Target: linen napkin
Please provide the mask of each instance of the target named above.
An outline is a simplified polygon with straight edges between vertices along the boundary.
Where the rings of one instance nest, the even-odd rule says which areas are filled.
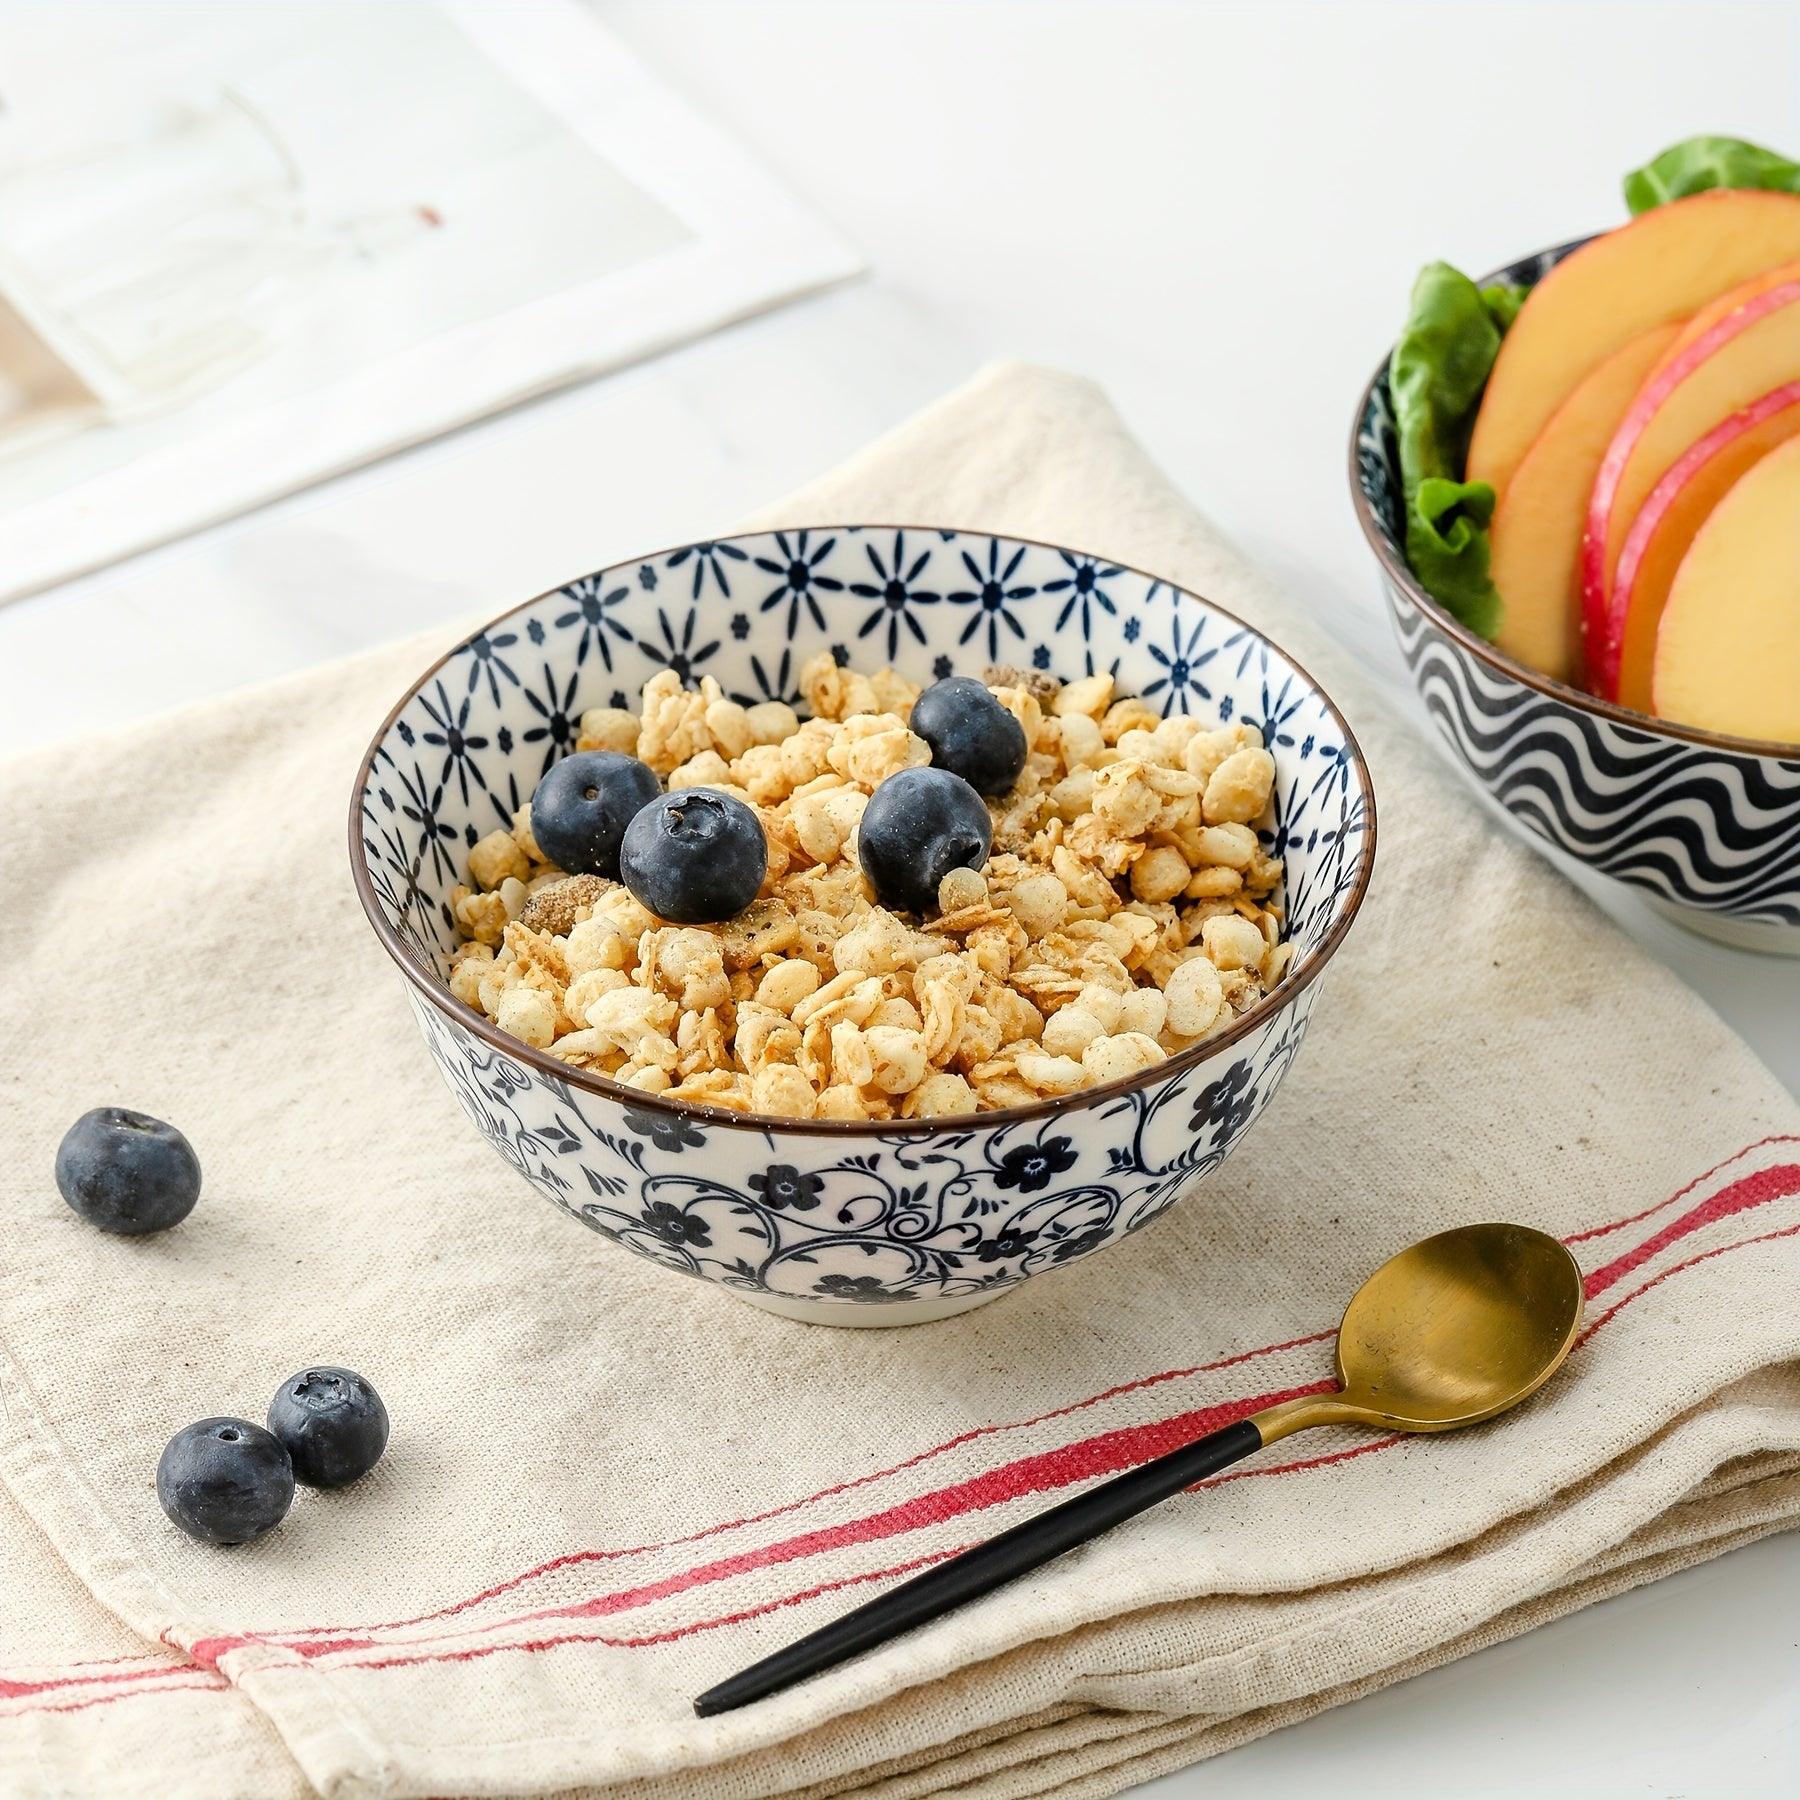
[[[16,915],[0,977],[7,1161],[0,1173],[0,1576],[0,1784],[9,1792],[536,1794],[573,1788],[624,1797],[1104,1795],[1791,1523],[1800,1507],[1800,1109],[1709,1011],[1533,856],[1493,828],[1325,641],[1161,477],[1092,386],[1012,365],[983,376],[771,515],[782,522],[905,518],[1052,538],[1152,569],[1241,612],[1298,654],[1340,700],[1368,753],[1382,814],[1377,877],[1280,1098],[1229,1163],[1151,1230],[968,1316],[911,1330],[838,1331],[787,1323],[632,1259],[549,1209],[491,1155],[442,1088],[349,889],[342,824],[357,755],[393,698],[451,632],[16,764],[0,780],[0,833]],[[1283,1445],[957,1615],[752,1709],[699,1722],[691,1694],[910,1571],[1197,1433],[1330,1377],[1332,1326],[1361,1276],[1401,1245],[1449,1223],[1513,1217],[1567,1237],[1588,1273],[1587,1335],[1558,1379],[1509,1419],[1434,1440],[1319,1432]],[[152,1470],[166,1436],[199,1415],[259,1411],[281,1377],[312,1359],[355,1365],[382,1389],[395,1425],[384,1463],[348,1491],[301,1495],[278,1534],[228,1553],[189,1543],[156,1510]],[[113,1101],[179,1122],[207,1168],[196,1214],[159,1239],[104,1239],[71,1217],[49,1178],[56,1139],[77,1111]]]

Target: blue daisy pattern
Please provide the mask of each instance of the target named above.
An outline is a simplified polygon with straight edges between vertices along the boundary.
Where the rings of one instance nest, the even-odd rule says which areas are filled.
[[[612,667],[612,638],[630,643],[632,635],[617,611],[630,597],[629,586],[614,582],[606,570],[570,584],[561,591],[571,604],[567,610],[558,613],[553,621],[557,631],[576,631],[576,667],[583,665],[591,652],[596,652],[608,672]],[[533,618],[531,627],[540,623]],[[535,633],[533,641],[542,641]]]
[[[876,606],[857,628],[858,639],[875,636],[878,641],[885,625],[886,657],[891,661],[898,653],[902,623],[915,644],[926,644],[926,630],[914,612],[916,608],[936,605],[942,597],[938,592],[918,586],[919,579],[932,561],[933,552],[929,547],[909,556],[904,532],[896,532],[887,555],[868,542],[862,546],[875,580],[852,581],[848,591],[860,598],[874,601]]]
[[[730,565],[747,562],[750,552],[731,542],[709,541],[681,548],[666,559],[665,568],[676,569],[691,565],[691,599],[699,603],[707,589],[709,579],[721,598],[731,597]]]
[[[424,960],[430,961],[432,914],[431,900],[420,881],[421,857],[408,848],[399,831],[391,824],[378,825],[373,838],[365,834],[363,841],[373,884],[395,919],[403,925],[403,935]]]
[[[659,668],[672,668],[686,685],[693,680],[697,670],[717,653],[722,641],[715,637],[708,642],[700,628],[700,608],[691,609],[682,614],[679,625],[673,621],[668,611],[658,606],[656,613],[658,639],[639,640],[637,648]]]
[[[495,825],[502,829],[510,829],[515,819],[529,799],[529,790],[521,787],[519,772],[509,766],[502,782],[487,791],[494,813]]]
[[[1288,868],[1284,900],[1298,970],[1317,954],[1365,877],[1370,816],[1364,767],[1328,705],[1277,650],[1205,603],[1105,560],[978,533],[887,527],[798,529],[700,545],[577,580],[469,638],[411,695],[369,765],[360,797],[357,842],[373,904],[423,967],[442,971],[456,940],[448,905],[472,840],[512,819],[544,769],[572,746],[584,708],[634,703],[645,681],[667,665],[691,682],[706,672],[743,705],[776,698],[801,710],[797,671],[821,650],[866,668],[883,655],[919,683],[1004,660],[1064,680],[1104,669],[1159,711],[1258,722],[1278,760],[1276,802],[1259,835]],[[428,1049],[461,1108],[507,1164],[557,1208],[621,1249],[673,1271],[823,1317],[916,1301],[971,1305],[1041,1272],[1062,1269],[1142,1229],[1194,1191],[1266,1110],[1299,1048],[1319,989],[1296,984],[1287,1003],[1227,1047],[1142,1087],[1101,1100],[1069,1095],[1050,1119],[981,1115],[844,1135],[793,1133],[605,1093],[493,1046],[451,1005],[409,995]]]
[[[1227,634],[1222,641],[1219,649],[1233,665],[1233,677],[1241,682],[1255,668],[1267,680],[1267,643],[1247,627],[1238,627]]]
[[[1141,698],[1156,703],[1165,716],[1175,711],[1185,715],[1205,707],[1212,700],[1212,690],[1201,678],[1201,672],[1217,653],[1217,647],[1203,647],[1211,620],[1204,614],[1185,609],[1169,612],[1169,633],[1165,645],[1149,644],[1146,650],[1160,672],[1140,687]]]
[[[755,555],[752,559],[756,567],[780,579],[758,604],[761,614],[786,609],[782,628],[791,639],[803,616],[819,631],[827,628],[819,596],[844,591],[844,581],[820,569],[838,545],[835,535],[823,535],[815,544],[812,531],[804,530],[774,533],[775,555]]]
[[[753,651],[748,659],[754,683],[754,690],[737,692],[732,695],[739,703],[748,706],[771,701],[796,704],[802,700],[792,646],[784,646],[778,659],[765,659],[762,653]]]
[[[442,681],[434,682],[433,698],[421,697],[420,703],[432,727],[418,734],[419,740],[444,751],[444,762],[438,778],[440,785],[446,785],[454,772],[462,800],[468,804],[472,786],[485,790],[486,784],[480,753],[488,748],[489,740],[484,736],[470,734],[469,725],[473,696],[465,693],[453,704]]]
[[[1096,558],[1059,551],[1057,555],[1069,572],[1044,582],[1043,592],[1064,595],[1053,628],[1059,632],[1067,630],[1073,620],[1084,640],[1092,636],[1092,607],[1110,616],[1117,614],[1117,606],[1106,585],[1126,573],[1121,566],[1102,563]],[[1154,598],[1160,583],[1152,583],[1150,598]]]
[[[561,757],[573,749],[578,732],[578,714],[573,704],[579,681],[579,670],[572,670],[565,684],[560,684],[551,664],[545,663],[541,690],[524,689],[524,698],[537,717],[537,722],[527,727],[521,735],[523,743],[543,746],[539,774],[545,772]]]
[[[467,690],[472,696],[485,684],[491,702],[496,706],[501,703],[501,678],[515,688],[520,685],[519,678],[502,653],[518,643],[518,632],[509,630],[491,634],[485,630],[475,634],[463,648],[462,657],[466,662]]]
[[[1272,749],[1293,747],[1299,742],[1297,733],[1303,730],[1307,709],[1307,692],[1290,672],[1272,684],[1266,673],[1261,690],[1260,716],[1255,720],[1267,746]]]
[[[418,847],[411,860],[415,869],[422,870],[428,857],[436,876],[453,880],[461,877],[446,847],[458,837],[457,828],[446,819],[442,811],[446,792],[443,782],[432,783],[415,762],[411,769],[399,768],[396,773],[401,795],[398,803],[399,811],[419,828]]]
[[[1353,777],[1352,758],[1348,747],[1339,740],[1319,741],[1313,736],[1303,739],[1303,749],[1314,768],[1308,795],[1310,801],[1323,793],[1332,796],[1347,796]]]
[[[999,539],[989,539],[984,558],[979,558],[967,549],[960,550],[960,560],[976,587],[950,592],[950,603],[975,609],[956,640],[964,646],[984,634],[989,662],[1001,660],[1001,629],[1003,625],[1015,643],[1024,643],[1028,636],[1017,607],[1040,591],[1035,584],[1015,580],[1027,547],[1020,545],[1004,556]]]

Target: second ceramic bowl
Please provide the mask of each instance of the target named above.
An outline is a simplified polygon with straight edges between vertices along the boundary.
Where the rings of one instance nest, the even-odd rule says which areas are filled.
[[[1680,923],[1720,942],[1800,956],[1800,747],[1716,735],[1633,712],[1523,668],[1465,627],[1423,589],[1406,563],[1401,480],[1385,358],[1359,400],[1350,451],[1350,482],[1357,518],[1378,564],[1394,630],[1420,696],[1446,745],[1476,783],[1531,832],[1583,864],[1639,890]],[[1539,251],[1482,279],[1528,288],[1586,239]]]

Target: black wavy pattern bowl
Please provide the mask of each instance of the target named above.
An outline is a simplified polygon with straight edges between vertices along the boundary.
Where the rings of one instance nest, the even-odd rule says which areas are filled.
[[[1726,737],[1655,719],[1604,701],[1518,665],[1460,623],[1419,585],[1406,563],[1401,479],[1385,356],[1358,403],[1350,448],[1350,484],[1357,517],[1380,571],[1390,618],[1416,689],[1455,761],[1506,811],[1539,838],[1588,867],[1641,891],[1678,922],[1719,942],[1800,956],[1800,747]],[[1532,254],[1482,279],[1529,287],[1586,238]]]

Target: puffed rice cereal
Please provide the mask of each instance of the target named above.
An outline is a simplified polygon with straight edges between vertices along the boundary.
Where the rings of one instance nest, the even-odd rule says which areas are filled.
[[[447,975],[451,992],[509,1033],[567,1063],[673,1099],[777,1116],[878,1121],[949,1116],[1047,1099],[1139,1073],[1229,1027],[1284,976],[1292,948],[1281,941],[1280,866],[1255,831],[1271,805],[1275,764],[1253,726],[1161,717],[1100,674],[1068,683],[997,667],[982,678],[1027,733],[1027,762],[1013,790],[991,801],[993,848],[985,868],[951,870],[931,917],[898,914],[878,905],[855,856],[861,810],[886,777],[931,760],[908,720],[920,690],[892,668],[860,674],[822,653],[803,666],[798,683],[810,717],[779,701],[743,707],[706,676],[691,690],[671,668],[646,684],[637,713],[608,706],[581,715],[577,748],[637,755],[672,789],[703,784],[755,809],[770,849],[763,892],[745,912],[719,925],[666,926],[615,882],[553,868],[531,835],[529,810],[474,844],[449,905],[461,939]]]

